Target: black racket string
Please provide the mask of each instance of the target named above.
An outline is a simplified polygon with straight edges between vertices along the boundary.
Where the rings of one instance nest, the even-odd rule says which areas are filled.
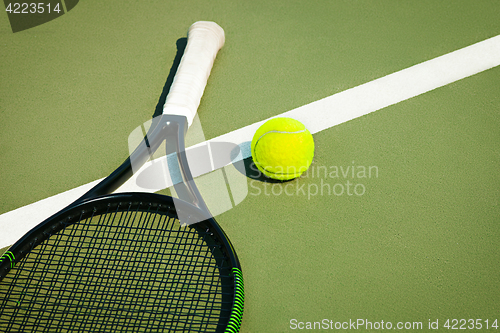
[[[60,222],[66,224],[63,231],[56,232],[45,240],[13,268],[14,273],[6,276],[0,290],[0,329],[6,324],[13,325],[8,329],[29,330],[42,327],[54,327],[75,332],[112,329],[125,331],[150,330],[184,330],[197,331],[216,330],[221,316],[228,319],[230,306],[233,286],[231,268],[210,231],[199,227],[181,227],[175,215],[168,211],[160,211],[160,205],[130,204],[124,209],[123,205],[107,207],[107,211],[101,212],[94,209],[90,216],[79,216],[76,222]]]

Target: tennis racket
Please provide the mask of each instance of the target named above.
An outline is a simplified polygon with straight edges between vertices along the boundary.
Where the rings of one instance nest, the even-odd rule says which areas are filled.
[[[243,312],[244,294],[242,271],[237,256],[228,238],[211,215],[193,181],[185,153],[184,136],[195,115],[217,53],[224,43],[224,31],[214,22],[195,22],[188,31],[188,41],[165,103],[163,115],[155,118],[144,140],[119,168],[74,203],[41,223],[16,242],[0,259],[0,331],[15,332],[239,332]],[[179,199],[152,193],[112,193],[133,174],[132,164],[145,163],[164,141],[167,154],[175,154],[183,182],[175,185]]]

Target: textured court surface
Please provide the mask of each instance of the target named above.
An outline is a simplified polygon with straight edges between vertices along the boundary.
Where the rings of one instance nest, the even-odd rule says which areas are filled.
[[[219,54],[199,110],[200,123],[208,140],[485,40],[500,34],[500,6],[497,1],[420,2],[411,4],[394,1],[301,1],[203,2],[198,0],[169,3],[139,4],[132,1],[91,1],[82,2],[59,19],[13,35],[6,15],[0,15],[1,70],[0,93],[0,213],[5,213],[102,178],[123,161],[128,154],[127,137],[133,129],[153,116],[177,52],[176,41],[185,37],[188,26],[198,20],[214,20],[226,30],[226,44]],[[292,332],[308,322],[347,322],[361,319],[375,323],[421,322],[424,329],[437,320],[443,332],[446,319],[499,319],[499,288],[500,144],[500,67],[493,68],[315,133],[316,153],[310,173],[300,179],[284,184],[267,183],[248,177],[248,195],[242,203],[217,218],[232,241],[242,262],[246,294],[242,332]],[[0,225],[0,238],[10,230]],[[358,100],[371,104],[362,94]]]

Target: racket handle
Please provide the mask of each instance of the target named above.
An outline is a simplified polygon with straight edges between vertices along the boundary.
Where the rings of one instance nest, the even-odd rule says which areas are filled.
[[[214,22],[200,21],[192,24],[188,31],[188,39],[186,47],[173,81],[163,109],[163,114],[181,115],[186,117],[190,126],[196,114],[216,56],[218,52],[224,44],[225,39],[223,29]]]

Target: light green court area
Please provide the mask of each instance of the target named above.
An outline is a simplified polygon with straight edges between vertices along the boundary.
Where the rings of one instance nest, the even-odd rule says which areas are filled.
[[[0,213],[4,213],[109,175],[128,155],[127,138],[131,131],[153,116],[177,52],[176,41],[186,37],[187,28],[197,20],[214,20],[226,30],[226,44],[218,55],[198,113],[207,140],[500,34],[500,4],[496,1],[314,1],[207,1],[151,2],[87,0],[53,22],[13,34],[6,15],[0,15],[0,167]],[[439,331],[446,332],[446,319],[500,321],[500,171],[500,67],[497,67],[315,134],[315,156],[310,170],[299,179],[284,183],[270,183],[248,178],[248,195],[242,203],[217,217],[239,255],[245,280],[245,307],[241,332],[294,332],[325,319],[331,325],[360,319],[374,323],[422,323],[422,330],[429,330],[429,322],[439,321]],[[364,325],[358,331],[378,331]],[[0,226],[0,236],[10,231]]]

